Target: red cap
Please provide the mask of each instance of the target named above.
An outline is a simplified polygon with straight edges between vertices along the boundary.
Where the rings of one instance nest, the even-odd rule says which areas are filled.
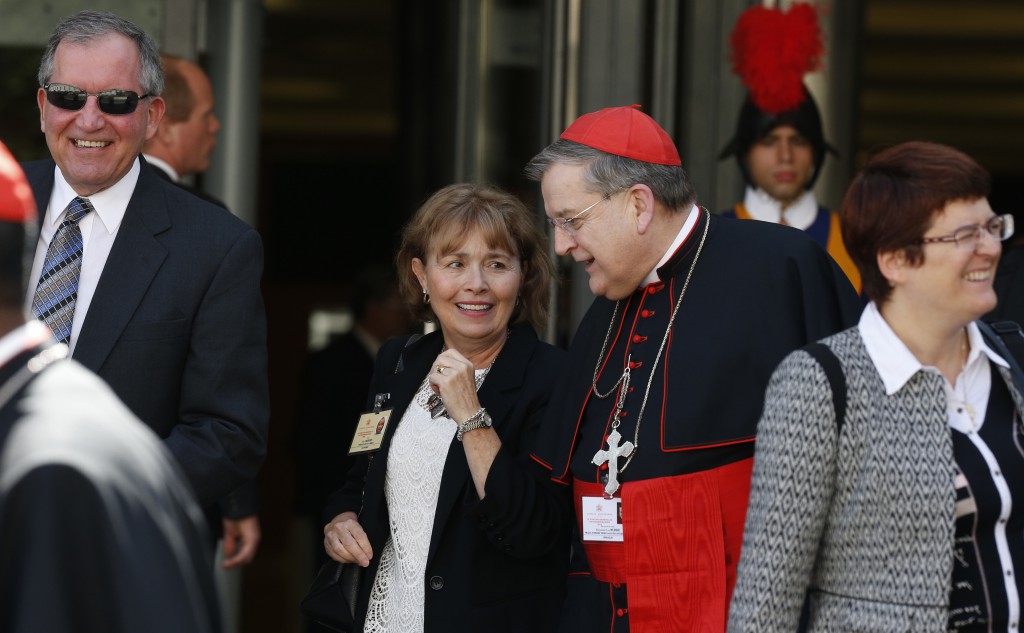
[[[613,107],[582,115],[563,132],[560,137],[608,153],[645,162],[673,166],[681,166],[680,156],[670,136],[649,116],[639,110],[640,105]]]
[[[0,141],[0,222],[25,223],[35,219],[36,208],[32,192],[18,163],[10,153],[4,144]]]

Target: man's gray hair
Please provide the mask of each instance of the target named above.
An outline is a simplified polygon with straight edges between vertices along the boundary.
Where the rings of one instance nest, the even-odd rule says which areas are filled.
[[[84,44],[94,39],[114,33],[122,35],[135,42],[138,49],[141,66],[139,82],[144,94],[157,96],[162,94],[164,80],[162,64],[158,48],[150,35],[133,23],[112,13],[87,10],[83,10],[66,17],[54,29],[40,63],[37,77],[40,87],[49,82],[54,70],[56,50],[59,44],[65,41],[75,44]],[[110,86],[109,88],[129,88],[125,86]]]
[[[688,211],[696,196],[685,172],[681,167],[655,164],[610,154],[573,141],[559,139],[537,154],[526,166],[524,172],[528,179],[539,182],[545,173],[555,164],[584,165],[583,178],[597,194],[607,195],[636,184],[645,184],[650,188],[656,200],[662,203],[671,211]]]

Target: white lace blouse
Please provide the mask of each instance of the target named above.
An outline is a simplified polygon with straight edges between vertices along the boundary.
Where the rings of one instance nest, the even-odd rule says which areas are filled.
[[[431,392],[426,378],[413,403],[403,415],[391,441],[385,484],[385,491],[390,520],[390,536],[381,553],[379,566],[371,592],[364,629],[365,633],[422,633],[424,629],[425,569],[441,478],[456,426],[450,418],[443,416],[433,420],[424,405]]]

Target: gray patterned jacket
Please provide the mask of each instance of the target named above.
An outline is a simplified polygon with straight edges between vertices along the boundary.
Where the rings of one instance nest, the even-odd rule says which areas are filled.
[[[812,592],[808,631],[844,632],[945,631],[953,557],[954,501],[952,442],[941,375],[920,371],[896,393],[888,397],[856,326],[824,340],[839,359],[847,380],[847,407],[842,433],[838,433],[831,390],[823,368],[805,351],[792,352],[772,374],[758,431],[750,500],[737,579],[729,616],[728,631],[795,632],[807,588]],[[1010,390],[1019,416],[1024,416],[1024,402],[1007,369],[998,368]]]

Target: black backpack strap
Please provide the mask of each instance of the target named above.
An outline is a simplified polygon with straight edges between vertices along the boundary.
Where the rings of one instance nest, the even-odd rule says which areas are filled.
[[[987,326],[1000,338],[1017,361],[1019,365],[1024,363],[1024,332],[1016,321],[1003,320],[989,323],[981,322],[982,333],[986,333],[983,326]]]
[[[988,323],[980,320],[976,322],[987,344],[1010,364],[1012,377],[1019,392],[1024,396],[1024,342],[1024,334],[1019,324],[1013,321],[999,321]]]
[[[823,368],[829,381],[832,392],[833,400],[837,423],[837,428],[840,432],[845,419],[846,397],[846,386],[845,377],[838,359],[826,344],[818,342],[807,344],[803,349],[813,357]]]

